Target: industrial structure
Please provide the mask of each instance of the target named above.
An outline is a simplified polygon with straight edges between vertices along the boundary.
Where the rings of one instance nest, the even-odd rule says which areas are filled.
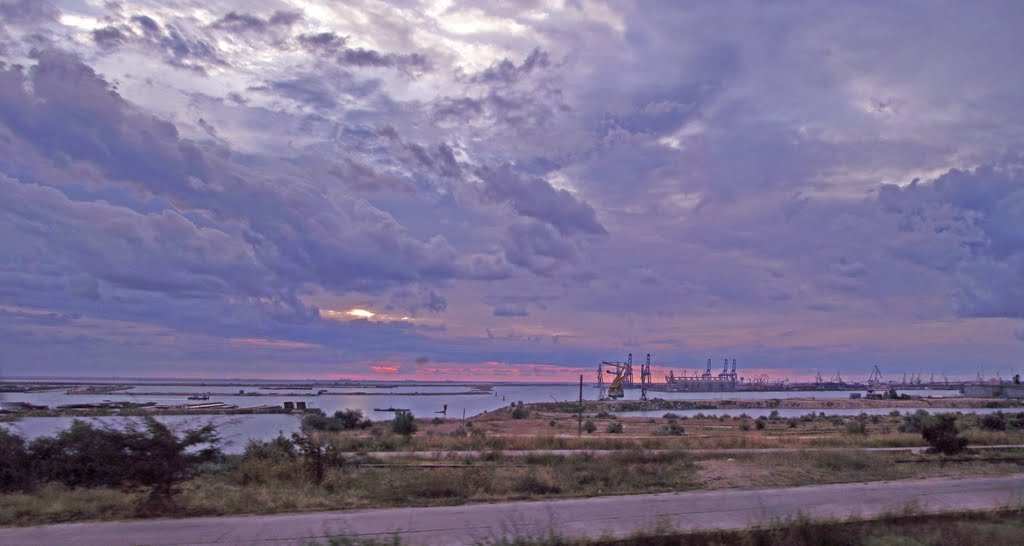
[[[648,391],[667,392],[722,392],[745,391],[848,391],[865,390],[868,397],[880,397],[896,390],[939,390],[962,389],[968,384],[981,385],[985,383],[979,378],[976,382],[950,381],[945,374],[931,374],[927,381],[921,373],[904,374],[901,381],[899,377],[885,378],[877,365],[873,366],[867,379],[860,381],[846,381],[837,370],[833,377],[824,380],[819,369],[814,381],[791,382],[787,379],[772,378],[763,373],[750,377],[740,377],[736,359],[724,359],[721,371],[714,374],[712,358],[707,359],[705,368],[699,371],[679,373],[671,369],[664,377],[664,382],[653,383],[651,371],[651,355],[647,354],[645,363],[640,364],[639,382],[634,375],[632,352],[625,361],[603,361],[598,366],[597,375],[600,398],[623,398],[627,389],[641,389],[640,399],[647,399]],[[1019,396],[1017,386],[1011,385],[1005,388],[992,391],[976,388],[973,392],[991,392],[986,396]],[[1003,382],[993,380],[992,384],[998,385]]]
[[[652,378],[650,367],[651,363],[651,354],[646,354],[646,362],[640,366],[640,381],[638,385],[634,382],[632,353],[629,353],[626,361],[603,361],[598,366],[597,372],[598,386],[600,390],[599,395],[600,399],[609,398],[615,399],[624,397],[624,388],[641,388],[641,399],[647,400],[647,390],[651,388]],[[612,375],[612,382],[605,388],[605,374]]]

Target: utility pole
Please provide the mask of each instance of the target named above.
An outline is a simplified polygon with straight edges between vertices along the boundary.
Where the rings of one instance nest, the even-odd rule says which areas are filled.
[[[582,436],[582,426],[583,404],[583,376],[581,373],[579,383],[579,402],[578,425],[578,436]]]

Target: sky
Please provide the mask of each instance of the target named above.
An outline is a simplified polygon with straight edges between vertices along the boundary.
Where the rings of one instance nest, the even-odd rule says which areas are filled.
[[[1024,73],[1019,69],[1024,3],[1013,1],[780,2],[615,0],[417,1],[233,0],[0,0],[0,373],[10,376],[236,377],[556,381],[593,376],[598,362],[652,353],[655,376],[734,358],[745,376],[864,378],[876,364],[885,374],[1008,375],[1024,367]]]

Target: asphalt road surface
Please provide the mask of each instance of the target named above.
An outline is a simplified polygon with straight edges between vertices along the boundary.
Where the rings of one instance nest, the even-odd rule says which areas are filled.
[[[1007,477],[960,479],[932,479],[747,490],[722,490],[545,501],[479,504],[450,507],[405,508],[258,516],[220,517],[70,524],[0,529],[0,544],[23,545],[47,545],[62,544],[93,545],[304,544],[331,536],[390,538],[395,533],[401,534],[403,544],[470,544],[491,542],[502,537],[542,537],[550,532],[573,537],[619,535],[669,526],[682,530],[745,528],[801,514],[815,518],[870,517],[911,507],[928,512],[991,509],[1024,503],[1024,473]]]

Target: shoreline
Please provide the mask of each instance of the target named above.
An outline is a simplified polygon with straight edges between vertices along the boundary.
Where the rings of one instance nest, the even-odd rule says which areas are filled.
[[[916,409],[1001,408],[1024,408],[1024,399],[1009,399],[946,397],[913,397],[894,399],[839,399],[806,397],[802,398],[686,400],[670,400],[655,398],[646,401],[634,400],[583,401],[584,413],[605,411],[610,412],[677,410],[767,409],[804,409],[808,410],[894,408]],[[559,413],[577,413],[580,407],[579,402],[538,402],[524,405],[538,411],[549,411]]]

